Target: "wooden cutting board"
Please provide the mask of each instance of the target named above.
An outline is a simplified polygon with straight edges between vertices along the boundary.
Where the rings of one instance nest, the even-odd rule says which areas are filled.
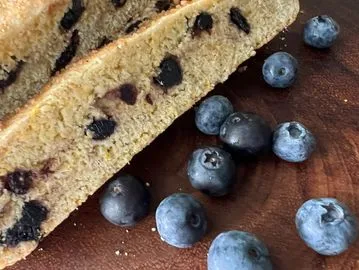
[[[270,250],[275,269],[280,270],[343,269],[359,269],[359,241],[344,254],[336,257],[325,257],[318,255],[304,245],[296,233],[294,222],[296,210],[304,201],[313,197],[332,196],[344,201],[359,217],[359,103],[359,2],[355,0],[303,0],[301,12],[295,24],[258,52],[257,56],[249,61],[223,85],[218,85],[213,93],[225,95],[232,101],[237,110],[253,111],[261,115],[274,125],[279,122],[297,120],[308,126],[318,138],[318,149],[309,161],[299,165],[286,163],[271,155],[256,162],[241,165],[238,169],[238,182],[229,196],[219,199],[209,198],[192,189],[186,177],[187,158],[196,147],[221,144],[217,138],[203,135],[194,126],[194,110],[190,111],[178,120],[150,146],[134,158],[130,165],[123,170],[139,177],[150,184],[153,201],[151,215],[135,227],[128,230],[111,225],[100,215],[98,200],[100,191],[92,197],[41,243],[38,249],[24,261],[9,269],[17,270],[80,269],[114,269],[119,270],[148,269],[176,269],[181,270],[206,269],[206,255],[212,239],[222,231],[235,229],[253,232],[266,242]],[[154,211],[159,202],[166,196],[179,191],[191,193],[202,201],[207,210],[210,223],[210,231],[204,240],[191,249],[175,249],[161,241],[155,229]],[[261,67],[265,58],[280,49],[293,54],[300,63],[299,77],[295,86],[288,90],[273,90],[266,86],[261,75]],[[339,22],[342,31],[339,40],[331,50],[319,51],[306,47],[302,41],[303,25],[309,17],[323,14],[331,15]]]

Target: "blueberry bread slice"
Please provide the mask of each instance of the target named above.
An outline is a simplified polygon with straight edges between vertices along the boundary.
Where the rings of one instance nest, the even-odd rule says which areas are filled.
[[[89,50],[101,47],[122,35],[131,33],[138,28],[141,23],[157,14],[174,6],[180,0],[30,0],[18,0],[14,1],[0,0],[0,93],[0,119],[14,111],[37,93],[44,84],[57,72],[65,67],[76,57],[86,54]]]
[[[176,7],[148,22],[135,33],[115,41],[98,51],[94,51],[84,58],[72,64],[42,89],[41,93],[14,116],[3,123],[0,133],[0,173],[1,181],[0,210],[0,266],[9,265],[24,257],[36,248],[39,240],[47,235],[109,178],[130,161],[132,157],[146,146],[169,126],[174,120],[191,107],[219,83],[224,81],[244,61],[255,54],[255,50],[263,45],[294,20],[299,10],[298,0],[195,0]]]

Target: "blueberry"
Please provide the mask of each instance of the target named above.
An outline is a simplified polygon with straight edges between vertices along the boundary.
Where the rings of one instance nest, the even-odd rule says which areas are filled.
[[[334,19],[326,15],[321,15],[323,16],[318,16],[308,20],[304,28],[304,41],[306,44],[315,48],[323,49],[331,47],[338,36],[340,31],[340,27]]]
[[[156,221],[157,229],[162,239],[170,245],[180,248],[185,248],[190,247],[197,242],[202,239],[206,232],[207,228],[207,221],[205,211],[201,203],[191,196],[192,195],[181,193],[176,193],[166,198],[161,202],[156,211]]]
[[[315,149],[316,143],[315,137],[313,135],[305,126],[300,123],[296,122],[286,122],[278,125],[274,132],[273,137],[273,144],[272,148],[274,153],[279,157],[284,160],[291,162],[302,162],[308,159]]]
[[[167,94],[167,89],[177,85],[181,84],[183,79],[183,71],[179,60],[176,56],[172,55],[169,55],[161,61],[159,68],[160,70],[159,74],[157,76],[153,78],[155,83],[156,84],[162,87]]]
[[[273,54],[265,60],[262,70],[263,77],[267,84],[268,84],[272,87],[277,88],[286,88],[292,86],[297,76],[298,67],[298,63],[296,59],[291,55],[285,52],[278,52]]]
[[[149,213],[150,196],[149,192],[142,183],[134,177],[129,175],[121,176],[109,183],[100,200],[100,209],[103,216],[110,222],[116,225],[123,226],[132,226],[145,217]]]
[[[195,118],[195,122],[198,129],[202,132],[208,135],[218,135],[220,130],[221,126],[225,120],[234,110],[232,105],[230,101],[226,97],[215,95],[204,100],[200,105],[196,113]]]
[[[247,20],[242,14],[241,10],[240,9],[236,7],[232,7],[230,10],[230,16],[231,22],[235,24],[238,28],[238,29],[243,31],[247,34],[249,34],[251,30],[251,28]]]
[[[76,28],[73,32],[68,45],[67,46],[56,61],[53,69],[51,72],[51,76],[53,76],[59,71],[65,68],[72,60],[75,56],[77,52],[77,50],[80,44],[80,37],[79,32]]]
[[[330,256],[339,254],[345,251],[358,237],[358,223],[356,218],[347,206],[333,198],[320,198],[306,201],[298,210],[295,221],[299,235],[308,246],[320,254]]]
[[[269,257],[269,253],[264,243],[259,240],[256,236],[250,233],[239,231],[229,231],[219,234],[212,243],[210,247],[207,260],[208,266],[208,270],[272,270],[272,265]]]
[[[196,18],[193,28],[193,35],[196,36],[201,35],[199,34],[203,31],[207,31],[209,33],[210,33],[212,28],[213,28],[213,20],[212,15],[206,12],[201,12]]]
[[[72,0],[72,7],[65,13],[63,18],[61,19],[60,24],[65,30],[70,30],[78,21],[85,10],[84,4],[83,4],[82,0]]]
[[[33,179],[33,173],[30,171],[17,169],[13,172],[7,174],[5,178],[6,179],[6,183],[5,187],[12,192],[19,195],[23,195],[27,193],[31,187],[32,185]]]
[[[221,127],[220,132],[220,138],[228,147],[241,155],[246,156],[255,156],[261,153],[265,152],[269,150],[271,145],[271,129],[269,125],[266,121],[256,114],[250,113],[237,112],[230,115],[226,120]]]
[[[41,236],[41,226],[42,222],[46,220],[48,216],[48,211],[46,207],[42,205],[39,201],[30,201],[24,203],[22,210],[21,217],[12,227],[7,229],[4,237],[4,234],[0,232],[0,243],[5,244],[12,247],[17,245],[22,242],[29,241],[36,241],[40,240]]]
[[[92,123],[87,126],[85,130],[85,134],[89,133],[88,132],[88,130],[91,134],[93,140],[97,141],[104,140],[112,135],[115,131],[117,124],[114,120],[110,119],[102,118],[98,119],[94,119]]]
[[[170,9],[172,5],[173,5],[172,0],[159,0],[155,3],[155,7],[158,13],[159,12],[166,11]]]
[[[227,194],[235,179],[235,164],[230,154],[220,148],[214,147],[205,147],[207,148],[198,149],[194,151],[191,158],[188,163],[187,172],[190,181],[193,187],[200,190],[205,193],[212,196],[221,196]]]

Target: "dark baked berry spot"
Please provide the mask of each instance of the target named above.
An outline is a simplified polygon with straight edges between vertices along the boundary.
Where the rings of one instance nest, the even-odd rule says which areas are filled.
[[[106,119],[104,118],[102,119],[94,119],[92,123],[88,125],[85,131],[86,134],[88,130],[90,132],[93,140],[103,140],[111,136],[114,132],[117,124],[114,120],[110,119]]]
[[[247,20],[242,14],[239,8],[233,7],[230,10],[230,18],[233,23],[241,30],[242,30],[247,34],[251,33],[250,32],[250,26]]]
[[[51,158],[47,160],[43,163],[43,167],[39,170],[41,171],[39,171],[41,175],[47,176],[55,172],[53,171],[52,167],[55,160],[54,158]]]
[[[208,13],[207,12],[203,12],[197,16],[193,27],[193,35],[198,35],[203,31],[207,31],[209,34],[210,32],[210,31],[213,27],[213,20],[212,16]]]
[[[103,37],[99,44],[96,48],[99,49],[103,47],[113,41],[111,40],[105,36],[106,37]]]
[[[70,41],[68,45],[57,60],[56,61],[54,68],[51,74],[51,76],[55,75],[56,72],[59,71],[67,66],[71,61],[76,54],[80,41],[80,37],[78,33],[78,30],[74,30],[70,39]]]
[[[10,173],[9,173],[4,177],[5,181],[5,188],[14,193],[20,195],[26,194],[31,187],[32,183],[32,177],[33,175],[31,171],[21,170],[15,170],[14,172]]]
[[[154,103],[153,102],[153,98],[152,100],[151,94],[147,94],[145,98],[145,99],[148,104],[153,105]]]
[[[20,219],[15,223],[13,227],[8,229],[5,233],[5,236],[2,232],[2,237],[1,243],[10,246],[15,246],[23,241],[31,241],[33,240],[38,241],[41,235],[40,227],[42,222],[47,219],[48,211],[40,202],[36,201],[25,202],[22,211],[22,215]]]
[[[160,0],[156,2],[155,7],[158,13],[159,12],[166,11],[170,9],[172,5],[172,1],[170,0]]]
[[[21,70],[24,63],[23,61],[19,61],[14,69],[9,72],[7,72],[7,78],[3,79],[0,80],[0,92],[3,92],[5,88],[9,86],[15,82]]]
[[[60,23],[61,26],[66,30],[70,30],[77,22],[80,18],[85,9],[83,5],[82,0],[72,0],[72,6],[65,14]]]
[[[122,100],[129,105],[133,105],[136,103],[138,94],[138,90],[137,89],[134,85],[130,84],[124,84],[119,88],[119,92],[121,100]]]
[[[129,25],[125,31],[126,34],[129,34],[133,32],[139,28],[139,26],[142,22],[142,20],[137,20],[139,21],[136,21],[130,25]]]
[[[164,88],[167,89],[174,86],[179,84],[182,82],[183,76],[182,69],[178,60],[177,57],[171,55],[171,56],[166,57],[160,64],[160,72],[158,76],[154,77],[154,82]]]
[[[127,0],[112,0],[113,5],[117,8],[124,6],[126,4]]]

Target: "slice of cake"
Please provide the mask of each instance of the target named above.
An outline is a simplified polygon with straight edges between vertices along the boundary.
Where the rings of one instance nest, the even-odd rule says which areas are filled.
[[[191,107],[219,83],[224,81],[244,61],[255,54],[255,50],[263,45],[294,20],[299,10],[298,0],[196,0],[173,9],[148,22],[136,33],[117,40],[77,62],[72,64],[45,87],[38,96],[12,118],[4,123],[0,132],[0,173],[1,179],[0,214],[0,267],[10,265],[29,254],[35,248],[42,237],[46,236],[108,179],[131,160],[134,155],[140,151],[162,132],[179,116]]]
[[[14,111],[37,93],[42,86],[56,73],[68,65],[74,58],[86,54],[89,50],[101,47],[122,35],[130,33],[137,29],[142,22],[152,17],[157,13],[167,10],[175,5],[179,0],[40,0],[25,1],[21,0],[9,1],[5,0],[0,0],[0,119]]]

